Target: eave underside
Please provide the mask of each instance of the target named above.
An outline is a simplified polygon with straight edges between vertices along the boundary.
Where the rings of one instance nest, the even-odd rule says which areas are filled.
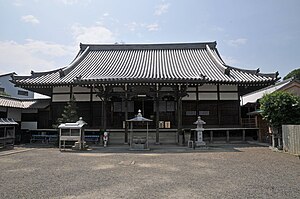
[[[253,82],[240,82],[236,83],[228,82],[218,82],[208,81],[200,80],[202,81],[190,80],[191,81],[183,80],[179,81],[179,80],[175,81],[159,80],[161,81],[155,80],[157,81],[145,79],[140,79],[133,81],[122,81],[118,80],[106,81],[95,81],[97,80],[89,81],[79,81],[72,83],[48,84],[18,84],[19,87],[48,96],[51,96],[53,87],[75,86],[90,87],[116,86],[154,86],[152,85],[166,86],[183,85],[191,87],[196,86],[207,84],[222,85],[236,85],[240,87],[240,94],[243,95],[265,87],[273,84],[277,81]]]

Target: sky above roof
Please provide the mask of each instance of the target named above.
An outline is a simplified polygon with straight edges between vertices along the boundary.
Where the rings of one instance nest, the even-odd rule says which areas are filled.
[[[73,60],[79,50],[79,43],[91,43],[95,44],[106,43],[168,43],[217,41],[217,47],[226,64],[240,68],[249,69],[256,69],[260,67],[260,71],[266,73],[279,71],[280,76],[284,77],[288,72],[300,67],[300,11],[300,0],[294,0],[205,0],[101,0],[0,0],[0,74],[14,72],[20,75],[29,75],[31,70],[38,72],[52,70],[66,66]]]

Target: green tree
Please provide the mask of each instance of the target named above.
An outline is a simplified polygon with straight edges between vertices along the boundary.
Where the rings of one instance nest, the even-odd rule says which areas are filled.
[[[262,99],[260,101],[260,108],[262,111],[262,115],[264,119],[268,121],[271,126],[280,129],[281,125],[284,124],[299,124],[300,122],[300,98],[294,95],[287,92],[279,91],[277,91],[270,94],[268,94],[264,95]]]
[[[0,96],[3,96],[8,97],[11,96],[4,91],[0,91]]]
[[[283,79],[285,80],[286,79],[293,78],[299,80],[300,80],[300,68],[298,69],[296,69],[287,74]]]
[[[63,123],[74,122],[78,121],[78,117],[77,110],[76,101],[74,95],[73,95],[70,100],[64,108],[63,112],[60,118],[57,119],[56,124],[53,125],[54,128],[57,128],[59,124]]]

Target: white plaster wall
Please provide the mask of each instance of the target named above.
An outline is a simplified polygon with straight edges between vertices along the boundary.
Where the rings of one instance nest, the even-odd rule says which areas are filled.
[[[217,86],[215,85],[211,85],[205,84],[203,85],[198,87],[198,90],[201,91],[217,91]]]
[[[235,85],[220,85],[219,88],[220,91],[238,91],[238,87]]]
[[[37,122],[21,122],[21,129],[36,130],[37,128]]]
[[[220,93],[220,100],[238,100],[239,98],[238,97],[238,93]]]
[[[187,91],[196,91],[196,87],[189,87],[188,86]]]
[[[92,101],[101,101],[101,99],[97,96],[95,95],[97,94],[93,94],[93,98]]]
[[[73,92],[88,92],[89,94],[90,90],[90,89],[85,87],[75,86],[77,87],[73,87]]]
[[[181,99],[183,100],[196,100],[196,93],[188,93],[189,96],[186,96]]]
[[[74,94],[74,96],[77,102],[78,101],[90,101],[90,94]]]
[[[53,87],[53,93],[61,93],[70,92],[70,87],[64,86],[62,87]]]
[[[217,94],[218,93],[199,93],[199,100],[217,100],[218,99]]]
[[[53,94],[52,97],[52,102],[63,102],[70,101],[70,94],[58,94],[60,95]]]

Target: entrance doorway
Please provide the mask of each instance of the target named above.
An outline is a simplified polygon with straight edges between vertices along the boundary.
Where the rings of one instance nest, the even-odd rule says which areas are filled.
[[[143,117],[150,119],[153,119],[154,115],[154,109],[153,111],[154,103],[152,100],[141,98],[142,99],[137,98],[139,99],[135,99],[134,104],[134,111],[135,115],[138,111],[140,109],[142,112]]]

